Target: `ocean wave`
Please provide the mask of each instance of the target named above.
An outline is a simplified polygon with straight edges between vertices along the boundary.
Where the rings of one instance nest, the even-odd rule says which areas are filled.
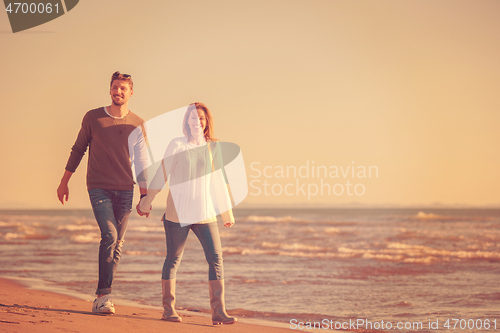
[[[256,222],[299,222],[304,220],[297,219],[290,216],[278,217],[268,216],[264,216],[251,215],[244,218],[241,220],[245,221]]]
[[[358,249],[342,246],[337,249],[296,243],[290,244],[280,243],[262,242],[262,248],[236,247],[223,247],[223,253],[229,255],[233,254],[246,255],[263,255],[314,258],[326,258],[349,259],[357,258],[362,259],[419,264],[431,264],[441,262],[447,262],[465,260],[489,260],[500,261],[500,253],[489,251],[464,251],[466,250],[453,251],[442,249],[434,249],[430,247],[419,245],[413,245],[398,243],[391,243],[386,248],[380,249]]]
[[[314,258],[343,258],[338,253],[326,252],[316,253],[297,251],[280,251],[279,254],[281,256],[297,257]]]
[[[324,258],[343,258],[348,257],[341,253],[331,252],[315,252],[293,251],[289,251],[283,250],[278,247],[272,247],[268,249],[251,248],[241,247],[223,247],[223,253],[226,255],[234,254],[247,255],[272,255],[294,257]],[[309,246],[296,245],[297,248],[304,247],[306,250]],[[293,245],[289,248],[293,249]]]
[[[434,249],[426,246],[420,245],[413,245],[398,243],[391,243],[387,246],[389,251],[393,250],[399,253],[415,256],[419,255],[424,256],[430,255],[450,258],[452,257],[464,259],[500,259],[500,253],[496,252],[482,251],[453,251],[441,249]]]
[[[431,213],[425,213],[421,211],[414,216],[414,217],[418,219],[432,220],[439,219],[448,218],[445,216],[439,215]]]
[[[441,249],[434,249],[426,246],[418,245],[413,245],[398,243],[390,243],[386,249],[375,250],[371,249],[349,249],[341,246],[338,251],[367,259],[386,260],[391,261],[411,263],[421,263],[430,264],[430,263],[464,259],[475,259],[496,260],[500,260],[500,253],[487,251],[453,251]]]
[[[325,251],[325,249],[326,248],[313,245],[309,245],[296,243],[291,244],[283,243],[279,243],[263,242],[262,245],[265,248],[277,248],[287,250],[300,250],[321,251]]]
[[[8,240],[20,238],[20,235],[16,233],[12,233],[8,232],[9,233],[5,233],[3,237],[6,240]]]
[[[340,230],[336,228],[332,227],[328,227],[324,229],[324,232],[328,234],[332,234],[331,235],[340,233]]]
[[[124,254],[132,256],[143,256],[150,255],[161,256],[165,256],[165,252],[159,251],[140,251],[126,250],[128,251],[124,251]]]
[[[47,239],[51,238],[51,236],[43,233],[39,233],[36,229],[24,226],[20,227],[19,226],[15,232],[8,232],[4,233],[2,238],[6,240],[20,239],[33,240],[40,240]]]
[[[129,227],[128,230],[131,231],[150,232],[160,232],[164,233],[164,229],[163,227],[155,226],[137,226],[133,227]]]
[[[500,292],[491,292],[493,293],[479,294],[475,295],[476,298],[485,300],[494,301],[498,301],[500,298]]]
[[[250,248],[240,247],[223,247],[222,250],[225,255],[230,254],[250,255],[257,254],[279,254],[279,251],[271,250],[266,250]]]
[[[57,228],[57,230],[79,231],[84,230],[98,230],[98,226],[96,225],[77,225],[69,224],[71,225],[67,225],[59,226]]]
[[[0,221],[0,227],[16,227],[20,225],[22,224],[19,222],[6,222]]]
[[[50,239],[51,237],[50,235],[42,234],[32,233],[34,234],[28,234],[24,235],[23,239],[35,240],[39,240]]]
[[[462,215],[458,216],[450,215],[442,215],[431,213],[427,213],[420,211],[409,218],[413,220],[430,221],[486,221],[492,221],[497,219],[496,217],[488,216],[470,216]]]
[[[405,263],[425,264],[431,264],[440,261],[449,261],[445,259],[439,260],[438,258],[431,256],[426,256],[428,257],[414,258],[406,258],[402,261]]]
[[[88,234],[72,235],[70,239],[74,242],[77,243],[85,244],[86,243],[96,243],[100,241],[100,234],[96,233],[86,233]]]

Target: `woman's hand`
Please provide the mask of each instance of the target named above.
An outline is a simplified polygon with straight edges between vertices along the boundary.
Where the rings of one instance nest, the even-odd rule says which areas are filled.
[[[138,215],[143,216],[149,217],[150,213],[146,213],[141,211],[139,207],[140,206],[139,202],[136,207],[136,208]]]
[[[231,209],[230,209],[221,214],[222,220],[225,227],[231,227],[234,225],[235,221],[235,219]]]
[[[224,226],[228,228],[233,226],[235,222],[236,221],[227,221],[229,222],[224,222]]]
[[[137,205],[136,208],[138,215],[143,216],[149,217],[150,213],[151,209],[152,211],[152,206],[150,206],[149,210],[150,211],[146,212],[140,209],[141,206],[141,202],[144,206],[143,200],[145,199],[143,197]],[[144,209],[144,208],[145,207],[141,208]]]

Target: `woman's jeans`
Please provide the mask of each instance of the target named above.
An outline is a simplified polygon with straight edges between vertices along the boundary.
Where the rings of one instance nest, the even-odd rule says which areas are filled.
[[[223,268],[222,249],[217,222],[213,222],[204,224],[193,224],[181,227],[180,223],[171,222],[167,220],[163,216],[164,230],[165,228],[167,253],[162,272],[162,279],[167,280],[176,279],[176,274],[182,258],[189,231],[192,229],[202,245],[209,268],[209,280],[223,280]]]
[[[101,232],[101,239],[99,251],[99,280],[96,294],[111,294],[113,278],[119,261],[121,256],[123,243],[128,221],[132,208],[133,190],[127,191],[121,191],[98,189],[90,189],[89,194],[91,203],[95,217]]]

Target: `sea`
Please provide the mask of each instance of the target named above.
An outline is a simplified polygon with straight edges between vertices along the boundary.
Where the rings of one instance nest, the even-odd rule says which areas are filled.
[[[230,313],[240,318],[252,318],[282,323],[293,329],[334,330],[362,330],[423,332],[448,331],[472,332],[500,330],[500,209],[252,209],[234,209],[236,224],[231,228],[224,228],[219,220],[223,249],[226,290],[226,307]],[[0,214],[0,277],[44,282],[39,285],[56,286],[70,294],[86,295],[91,301],[97,285],[99,232],[91,210],[2,210]],[[161,306],[161,271],[165,256],[165,238],[160,211],[154,211],[148,219],[132,214],[125,238],[124,251],[113,286],[113,299],[134,302],[142,305]],[[177,307],[186,311],[209,312],[208,267],[198,239],[191,232],[177,276]]]

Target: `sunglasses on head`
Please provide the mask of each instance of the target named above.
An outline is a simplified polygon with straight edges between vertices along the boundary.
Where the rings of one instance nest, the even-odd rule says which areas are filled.
[[[129,78],[132,76],[128,74],[113,74],[113,77],[119,77],[120,75],[124,78]]]

